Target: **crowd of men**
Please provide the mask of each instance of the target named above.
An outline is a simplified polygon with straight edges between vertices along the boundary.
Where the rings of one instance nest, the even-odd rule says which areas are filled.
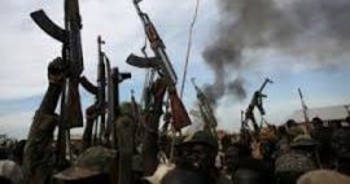
[[[64,0],[64,28],[58,27],[41,9],[30,14],[32,18],[42,30],[62,44],[62,54],[51,62],[48,67],[48,88],[33,118],[27,139],[11,144],[4,149],[0,148],[0,184],[71,184],[96,184],[148,184],[314,184],[350,184],[350,117],[344,117],[344,122],[327,123],[316,117],[310,122],[297,123],[293,120],[288,120],[285,125],[277,126],[266,123],[266,126],[258,126],[254,116],[254,109],[258,109],[261,115],[265,114],[262,104],[262,98],[266,97],[262,92],[266,85],[273,82],[267,78],[259,90],[255,92],[252,100],[243,116],[241,131],[237,134],[228,134],[219,137],[216,129],[218,125],[209,101],[196,85],[197,96],[201,116],[205,126],[191,135],[184,134],[181,129],[191,124],[191,120],[183,103],[177,92],[177,75],[165,50],[166,47],[147,13],[143,12],[139,4],[143,0],[133,0],[136,12],[142,23],[146,37],[153,54],[150,58],[146,51],[147,44],[142,48],[143,58],[132,54],[126,59],[127,63],[135,67],[147,69],[150,73],[146,77],[143,94],[142,107],[132,97],[130,102],[119,104],[119,82],[131,77],[131,73],[119,73],[119,68],[112,68],[108,58],[101,48],[105,42],[98,36],[98,82],[96,86],[87,80],[82,74],[84,69],[83,60],[83,50],[80,31],[82,26],[78,0]],[[78,86],[82,86],[96,98],[96,102],[87,109],[83,117]],[[82,140],[74,143],[70,141],[70,129],[85,125]],[[61,113],[56,114],[59,108]]]
[[[56,58],[48,67],[49,86],[40,106],[36,112],[26,141],[21,141],[6,154],[2,154],[2,160],[0,164],[0,183],[28,183],[32,184],[69,183],[126,183],[135,184],[140,183],[183,184],[187,183],[196,184],[221,184],[225,183],[242,184],[291,184],[298,183],[302,184],[311,183],[350,183],[350,117],[345,118],[343,122],[328,124],[316,117],[308,124],[299,124],[292,120],[287,121],[285,125],[280,126],[268,125],[261,128],[259,132],[251,132],[246,135],[242,132],[238,134],[227,134],[219,138],[206,129],[200,130],[191,135],[172,135],[160,133],[159,124],[162,108],[154,108],[150,113],[156,116],[156,118],[149,118],[141,129],[136,122],[130,103],[125,103],[121,105],[120,115],[115,122],[118,138],[118,148],[113,148],[107,143],[91,141],[93,124],[96,117],[94,108],[87,109],[87,119],[83,139],[75,153],[77,157],[67,161],[58,168],[56,160],[57,148],[54,139],[54,132],[58,125],[59,117],[55,112],[59,99],[60,85],[64,79],[64,69],[61,58]],[[155,89],[153,94],[156,99],[163,95],[160,83],[155,83]]]

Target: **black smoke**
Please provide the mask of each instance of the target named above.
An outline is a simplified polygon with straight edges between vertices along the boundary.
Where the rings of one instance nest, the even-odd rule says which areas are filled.
[[[311,60],[301,61],[296,61],[290,64],[301,64],[325,67],[345,61],[333,59],[337,56],[348,54],[350,50],[350,0],[217,0],[217,4],[220,12],[220,17],[215,34],[216,36],[211,43],[207,45],[203,52],[203,57],[205,61],[215,73],[215,80],[212,84],[206,86],[205,91],[214,103],[219,99],[226,95],[234,96],[239,99],[243,99],[246,97],[245,82],[246,77],[242,71],[245,65],[242,55],[245,50],[254,50],[267,48],[276,50],[281,53],[294,56],[303,56],[315,58]],[[250,67],[256,67],[259,61],[254,61],[253,65],[249,64]]]

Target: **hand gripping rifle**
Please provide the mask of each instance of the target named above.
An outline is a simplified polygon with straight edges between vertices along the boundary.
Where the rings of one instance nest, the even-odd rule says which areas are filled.
[[[247,127],[248,121],[251,120],[254,128],[254,132],[258,132],[259,131],[259,127],[255,119],[254,112],[255,107],[257,107],[261,115],[265,115],[265,111],[263,107],[263,98],[265,98],[268,96],[262,93],[264,89],[268,83],[272,83],[274,82],[270,79],[266,78],[263,84],[258,91],[255,92],[251,101],[245,113],[245,122],[244,120],[245,127]]]
[[[61,120],[59,126],[58,149],[59,158],[63,159],[65,155],[65,133],[69,128],[76,127],[81,127],[83,124],[83,118],[81,109],[80,96],[78,88],[79,83],[79,79],[84,67],[83,64],[83,57],[80,32],[82,28],[81,19],[79,11],[79,4],[78,0],[65,0],[64,2],[65,20],[64,18],[65,28],[63,29],[56,25],[46,14],[42,9],[31,13],[32,18],[41,29],[49,35],[63,44],[62,51],[62,57],[68,70],[67,75],[66,73],[67,79],[63,86],[61,102]],[[68,86],[68,95],[66,98],[66,88]]]
[[[159,75],[165,80],[169,94],[169,96],[171,103],[171,108],[173,112],[173,126],[176,130],[180,130],[181,128],[186,126],[190,124],[190,120],[187,113],[185,108],[182,102],[179,98],[176,90],[177,76],[165,50],[165,46],[154,25],[147,14],[141,11],[139,4],[142,0],[133,0],[136,10],[143,24],[145,33],[147,37],[155,56],[151,58],[144,58],[131,54],[128,58],[126,62],[131,65],[142,68],[147,68],[151,67],[156,69]]]

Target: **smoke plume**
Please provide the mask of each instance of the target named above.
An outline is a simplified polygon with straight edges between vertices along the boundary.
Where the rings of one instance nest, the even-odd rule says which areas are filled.
[[[246,91],[244,85],[244,80],[247,77],[242,75],[243,66],[247,66],[242,56],[245,50],[254,50],[267,48],[276,50],[281,53],[292,56],[302,56],[314,58],[308,61],[296,61],[290,64],[302,64],[322,66],[329,66],[343,61],[334,59],[335,56],[346,55],[350,49],[350,25],[348,21],[350,20],[350,0],[217,0],[220,13],[220,20],[217,26],[216,37],[203,51],[203,57],[206,63],[211,67],[215,74],[215,80],[213,84],[206,86],[205,91],[208,96],[212,99],[213,103],[217,100],[226,95],[230,95],[242,99],[246,97]],[[236,76],[232,78],[232,73]],[[259,63],[253,63],[254,66]]]

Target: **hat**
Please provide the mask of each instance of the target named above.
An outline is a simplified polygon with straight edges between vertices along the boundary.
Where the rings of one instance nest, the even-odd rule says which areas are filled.
[[[56,178],[62,180],[76,180],[90,177],[95,176],[101,174],[108,174],[110,170],[111,166],[111,164],[113,164],[116,157],[116,152],[110,149],[105,148],[101,146],[95,146],[97,147],[92,147],[88,149],[80,155],[77,159],[75,163],[72,167],[65,170],[53,176]]]
[[[317,145],[317,142],[312,139],[310,135],[305,134],[303,135],[298,135],[295,139],[294,137],[292,144],[291,142],[291,147],[294,148],[300,147],[315,146]]]
[[[133,112],[132,105],[130,102],[125,102],[121,104],[119,110],[122,115],[128,115],[132,116]]]
[[[218,142],[216,140],[209,132],[205,131],[199,131],[197,132],[191,136],[186,140],[185,140],[183,144],[187,145],[190,144],[203,144],[211,147],[217,150],[218,150]]]
[[[299,135],[303,135],[305,132],[303,128],[299,127],[291,127],[293,128],[289,128],[287,131],[287,134],[293,139],[299,136]]]

